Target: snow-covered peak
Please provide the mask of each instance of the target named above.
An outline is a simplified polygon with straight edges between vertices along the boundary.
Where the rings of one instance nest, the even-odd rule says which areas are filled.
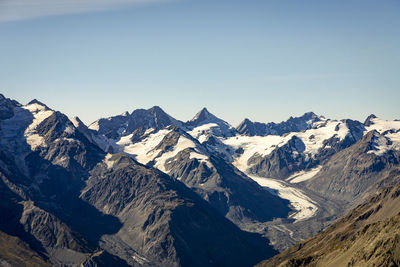
[[[207,135],[213,135],[221,137],[225,137],[232,136],[236,134],[236,130],[228,123],[212,114],[205,107],[199,112],[197,113],[195,117],[191,120],[185,123],[185,127],[187,127],[190,131],[189,133],[195,138],[199,140],[201,139],[204,140]]]
[[[199,123],[204,121],[208,121],[218,119],[217,117],[212,114],[204,107],[203,109],[196,114],[192,120],[189,121],[194,122],[195,122]]]
[[[379,133],[383,133],[387,131],[396,131],[400,129],[400,121],[396,121],[386,120],[380,119],[375,116],[373,117],[369,116],[367,119],[368,122],[366,126],[367,131],[375,130],[379,132]]]
[[[39,101],[35,99],[34,99],[27,104],[23,106],[23,108],[30,111],[31,112],[36,113],[41,111],[52,110],[46,106],[46,105]]]
[[[114,151],[122,152],[131,155],[139,162],[143,164],[147,164],[153,162],[155,167],[166,173],[165,165],[168,160],[176,156],[180,152],[186,149],[191,149],[192,153],[191,156],[201,159],[208,158],[207,151],[194,139],[188,134],[178,127],[168,127],[154,133],[151,133],[142,140],[138,142],[132,142],[132,135],[122,137],[114,146]]]
[[[348,134],[350,134],[348,123],[340,121],[328,120],[318,122],[317,127],[298,132],[293,132],[283,135],[248,136],[241,135],[222,140],[226,145],[231,147],[233,151],[242,151],[233,155],[234,159],[234,165],[244,172],[250,167],[248,162],[250,158],[256,155],[264,157],[272,153],[277,148],[285,145],[292,140],[301,140],[302,147],[294,147],[308,157],[314,157],[322,148],[326,147],[326,142],[330,139],[337,138],[339,142],[344,140]],[[296,142],[293,144],[297,145]]]

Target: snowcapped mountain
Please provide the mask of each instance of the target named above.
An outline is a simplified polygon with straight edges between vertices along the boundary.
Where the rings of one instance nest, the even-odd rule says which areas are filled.
[[[157,131],[169,125],[182,126],[182,122],[176,120],[163,111],[160,107],[155,106],[147,110],[141,109],[134,110],[130,115],[127,111],[120,115],[104,119],[100,119],[91,124],[88,128],[96,131],[100,134],[112,139],[117,139],[132,134],[132,138],[139,140],[144,134],[145,136],[147,130],[152,129]]]
[[[145,138],[138,142],[132,142],[131,135],[125,136],[113,144],[113,151],[126,153],[141,163],[158,169],[183,183],[196,192],[213,206],[223,215],[247,230],[249,221],[265,222],[275,217],[284,217],[290,211],[286,202],[264,190],[230,164],[221,159],[215,154],[211,152],[195,138],[181,128],[174,126],[169,126],[157,132],[151,133]]]
[[[189,266],[252,265],[267,255],[272,255],[276,252],[268,245],[268,240],[258,235],[250,234],[242,231],[181,182],[154,168],[144,166],[125,154],[107,154],[88,138],[88,128],[81,124],[80,119],[69,120],[67,116],[36,101],[23,105],[0,96],[2,115],[0,121],[0,214],[0,233],[17,237],[40,257],[41,261],[57,265],[78,266]],[[8,251],[2,262],[13,262],[12,251]]]
[[[212,114],[205,108],[197,113],[193,119],[185,123],[184,125],[192,136],[202,142],[208,136],[212,135],[220,137],[227,137],[236,135],[236,130],[230,125],[228,123]]]
[[[98,120],[87,127],[78,117],[70,118],[35,99],[24,105],[0,95],[0,213],[5,214],[0,221],[0,238],[6,238],[17,250],[39,257],[38,262],[57,265],[108,266],[220,266],[231,265],[250,266],[297,242],[316,234],[356,205],[362,202],[382,188],[399,184],[400,142],[400,121],[386,121],[371,114],[363,123],[349,119],[331,120],[310,112],[280,123],[256,123],[246,119],[236,129],[204,108],[191,120],[184,123],[170,116],[157,106]],[[28,250],[16,245],[16,241],[29,246]]]
[[[284,135],[250,136],[241,135],[223,140],[224,144],[231,147],[231,151],[236,151],[233,155],[233,164],[241,170],[266,177],[286,178],[294,173],[298,171],[309,169],[315,167],[338,151],[354,143],[361,138],[365,127],[357,121],[347,120],[338,121],[325,119],[314,123],[312,129],[304,130],[300,132],[292,132]]]
[[[257,197],[243,197],[254,191],[250,182],[252,180],[278,194],[281,198],[289,200],[293,210],[289,217],[302,224],[314,219],[316,230],[323,226],[327,219],[331,221],[336,212],[338,216],[344,211],[335,207],[337,199],[329,200],[330,212],[316,201],[322,198],[320,190],[304,186],[307,181],[318,175],[330,159],[341,151],[354,145],[373,128],[392,129],[384,135],[396,134],[395,124],[387,126],[372,115],[369,119],[369,126],[354,120],[330,120],[310,112],[298,118],[292,118],[279,124],[268,123],[270,134],[254,135],[237,131],[227,123],[212,114],[205,107],[191,120],[180,126],[169,126],[157,131],[148,128],[146,137],[140,140],[134,140],[130,134],[116,140],[110,139],[112,151],[127,153],[143,164],[157,168],[184,183],[215,207],[219,212],[244,229],[258,231],[256,225],[266,221],[265,212],[256,202],[264,193],[256,193]],[[383,142],[379,140],[374,151],[382,150],[384,145],[392,150],[392,141]],[[266,234],[272,238],[275,234],[275,226],[267,226]],[[270,213],[281,218],[285,208],[281,207]],[[285,238],[280,238],[286,242],[293,242],[297,238],[291,234],[290,241]],[[306,236],[315,233],[309,229],[300,234]],[[278,238],[276,248],[285,248]],[[292,227],[289,223],[283,227]],[[307,194],[313,194],[311,199]]]
[[[253,122],[246,118],[246,119],[239,124],[236,128],[238,132],[244,135],[251,136],[279,135],[292,132],[298,132],[309,129],[313,128],[314,124],[315,123],[326,119],[322,116],[319,116],[312,112],[308,112],[299,117],[291,117],[286,121],[279,123],[275,123],[271,122],[269,123]]]

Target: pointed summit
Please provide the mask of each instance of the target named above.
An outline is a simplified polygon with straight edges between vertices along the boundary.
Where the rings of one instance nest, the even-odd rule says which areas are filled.
[[[156,105],[152,107],[148,110],[154,113],[165,113],[162,109],[162,108]]]
[[[370,114],[366,119],[364,123],[365,126],[368,127],[372,125],[373,124],[375,123],[371,120],[378,118],[377,117],[377,116],[373,114]]]
[[[264,136],[268,134],[276,134],[274,131],[269,128],[267,124],[258,122],[254,122],[247,118],[245,118],[236,128],[237,131],[241,134],[249,136]]]
[[[201,131],[202,133],[206,133],[212,134],[218,136],[230,136],[235,135],[236,131],[233,127],[223,120],[217,117],[211,113],[205,107],[195,115],[194,118],[186,122],[185,126],[191,129],[202,126]],[[200,133],[197,133],[195,138],[197,138]]]
[[[36,99],[31,100],[28,104],[29,105],[34,104],[38,104],[43,106],[47,106],[41,102],[35,98]]]
[[[201,122],[206,121],[217,119],[218,119],[217,117],[212,114],[204,107],[201,111],[198,112],[192,120],[189,121],[199,123]]]
[[[26,106],[33,105],[37,105],[41,107],[44,107],[42,108],[38,108],[41,109],[50,110],[50,108],[45,104],[35,98],[36,99],[31,100]]]

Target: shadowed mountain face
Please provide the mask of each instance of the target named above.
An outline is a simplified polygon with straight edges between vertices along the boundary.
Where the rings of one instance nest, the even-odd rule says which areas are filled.
[[[261,263],[257,266],[399,266],[400,262],[400,185],[398,185],[386,189],[377,194],[364,204],[357,207],[321,233],[310,239],[292,247],[271,259]]]
[[[0,221],[0,233],[16,248],[15,253],[10,253],[7,246],[1,248],[0,254],[4,256],[4,265],[25,261],[19,254],[23,251],[32,255],[29,263],[33,265],[45,262],[53,265],[115,266],[250,266],[266,256],[277,253],[268,245],[268,240],[254,234],[243,232],[182,183],[153,168],[143,166],[124,154],[107,154],[92,142],[63,114],[52,110],[36,101],[24,106],[12,101],[5,101],[5,110],[10,110],[0,122],[0,211],[2,215]]]

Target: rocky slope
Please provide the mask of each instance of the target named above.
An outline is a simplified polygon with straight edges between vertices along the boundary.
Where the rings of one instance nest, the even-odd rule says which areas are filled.
[[[269,260],[261,263],[257,266],[398,266],[400,263],[400,186],[398,183],[396,186],[390,187],[377,194],[364,204],[357,207],[324,231],[312,238],[296,245]]]
[[[0,231],[0,266],[33,266],[38,267],[43,266],[51,266],[50,262],[45,258],[30,248],[30,246],[19,238],[15,236],[12,236]]]
[[[399,183],[400,122],[383,120],[371,115],[364,123],[350,120],[331,120],[309,113],[280,124],[264,124],[271,128],[262,134],[259,125],[252,127],[249,121],[236,129],[204,108],[191,120],[185,123],[176,120],[157,107],[146,110],[141,109],[106,119],[100,119],[88,127],[78,118],[69,118],[36,100],[24,105],[0,95],[0,213],[0,234],[16,249],[13,255],[5,245],[0,252],[5,264],[23,262],[22,251],[31,257],[31,264],[47,264],[74,266],[248,266],[275,254],[275,249],[282,250],[321,231],[357,204],[361,203],[381,189]],[[392,221],[376,228],[383,231]],[[294,263],[308,263],[308,259]]]
[[[142,264],[155,263],[161,266],[245,266],[256,262],[262,255],[273,254],[274,250],[265,245],[267,241],[256,235],[243,232],[208,206],[209,205],[181,183],[174,180],[162,172],[140,165],[124,154],[108,155],[105,162],[93,169],[85,187],[82,192],[81,198],[87,201],[104,213],[118,217],[123,225],[115,235],[102,237],[103,246],[125,260],[130,264],[134,264],[135,260]]]
[[[376,142],[382,139],[386,141],[385,137],[375,130],[371,130],[361,140],[352,146],[335,154],[330,160],[325,163],[319,172],[311,179],[305,182],[306,187],[323,195],[329,198],[345,200],[352,203],[358,199],[361,200],[364,195],[370,192],[375,193],[378,180],[387,172],[400,163],[400,153],[396,150],[389,150],[384,153],[377,153]]]

